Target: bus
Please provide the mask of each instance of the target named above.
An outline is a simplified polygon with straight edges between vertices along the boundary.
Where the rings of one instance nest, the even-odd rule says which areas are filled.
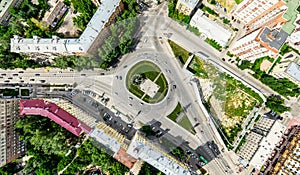
[[[206,164],[208,164],[208,162],[201,154],[199,158]]]

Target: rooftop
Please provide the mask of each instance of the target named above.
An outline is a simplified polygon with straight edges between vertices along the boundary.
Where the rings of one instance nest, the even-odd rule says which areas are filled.
[[[267,27],[266,26],[258,37],[265,43],[269,45],[269,47],[273,48],[279,51],[281,47],[285,42],[289,34],[282,30],[279,31],[275,29],[271,29]]]
[[[288,22],[287,23],[283,25],[282,30],[283,30],[290,35],[296,27],[294,24],[293,24],[297,17],[297,14],[299,14],[297,10],[297,9],[299,5],[299,0],[282,0],[287,3],[286,4],[286,5],[288,8],[286,12],[283,16],[287,21],[288,19]]]
[[[252,165],[257,169],[260,169],[269,156],[272,151],[275,147],[277,143],[278,143],[286,128],[286,127],[277,121],[276,121],[266,137],[263,138],[259,145],[260,146],[259,148],[251,160],[250,163]]]
[[[194,9],[199,2],[201,0],[179,0],[177,1],[183,4],[185,4],[185,6],[190,7],[188,8]]]
[[[222,26],[215,22],[211,20],[206,16],[205,16],[203,11],[199,9],[198,9],[196,13],[194,15],[191,20],[190,25],[198,28],[201,33],[205,34],[208,38],[213,39],[217,42],[223,47],[225,47],[231,35],[231,32],[224,28]]]
[[[105,26],[105,24],[109,21],[110,17],[113,13],[119,4],[121,0],[102,0],[100,6],[95,13],[80,37],[78,38],[68,38],[64,39],[56,37],[57,36],[52,36],[52,38],[40,38],[36,36],[32,38],[23,38],[16,36],[13,38],[11,38],[11,47],[9,51],[19,53],[33,52],[40,53],[83,53],[87,52],[97,37]]]
[[[89,133],[91,130],[91,128],[79,120],[75,117],[56,105],[56,104],[42,100],[36,99],[32,100],[20,100],[20,115],[39,115],[50,118],[52,120],[74,134],[74,135],[79,136],[82,132]]]
[[[187,169],[187,167],[166,153],[165,152],[146,140],[145,138],[138,133],[136,133],[136,134],[128,148],[127,153],[137,159],[141,159],[145,161],[155,167],[162,172],[167,175],[190,175],[190,173]]]
[[[300,82],[300,66],[297,64],[293,62],[291,62],[288,67],[287,66],[286,73],[287,73],[292,77],[295,79]]]

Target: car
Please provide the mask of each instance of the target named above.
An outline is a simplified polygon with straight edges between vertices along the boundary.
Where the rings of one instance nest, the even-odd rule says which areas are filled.
[[[86,74],[81,74],[81,76],[86,76]]]
[[[225,58],[222,58],[222,61],[225,61]]]
[[[0,75],[2,76],[6,76],[6,74],[4,73],[2,74]]]
[[[61,71],[56,72],[59,74],[63,72]]]
[[[173,85],[173,89],[176,89],[176,85]]]
[[[6,81],[3,81],[7,83],[11,81],[9,80],[5,80]]]
[[[9,80],[10,78],[10,80],[14,78],[10,77],[8,77]]]
[[[45,80],[40,80],[41,83],[45,83],[47,81]]]
[[[128,129],[129,128],[132,128],[132,124],[127,124]]]
[[[35,74],[35,76],[40,76],[40,74]]]
[[[156,137],[159,137],[163,135],[163,132],[162,131],[158,131],[156,135]]]
[[[100,73],[100,75],[106,75],[104,73]]]
[[[17,73],[24,73],[24,71],[20,71]]]
[[[133,97],[129,97],[130,100],[133,100]]]
[[[18,74],[12,74],[12,76],[18,76]]]
[[[35,79],[30,79],[30,81],[35,81]]]
[[[112,118],[108,113],[104,113],[103,117],[105,121],[106,120],[112,120]]]

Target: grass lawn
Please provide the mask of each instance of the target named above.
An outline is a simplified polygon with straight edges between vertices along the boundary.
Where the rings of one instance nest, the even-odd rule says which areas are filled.
[[[139,98],[141,98],[144,94],[144,92],[140,90],[138,86],[131,83],[132,79],[132,77],[136,74],[144,74],[149,80],[154,81],[159,74],[161,75],[159,77],[155,83],[160,86],[160,88],[155,96],[152,99],[150,96],[146,95],[142,100],[148,103],[156,103],[160,101],[166,96],[168,89],[168,84],[166,79],[163,74],[161,74],[160,74],[161,70],[160,70],[158,66],[151,62],[147,61],[141,61],[132,67],[126,76],[126,86],[129,91],[133,94]]]
[[[179,125],[185,129],[193,134],[195,134],[195,131],[193,130],[191,122],[189,120],[186,115],[177,123]],[[182,109],[182,107],[180,103],[178,102],[177,106],[175,108],[167,117],[172,120],[172,121],[176,123],[176,120],[180,113],[181,113]]]
[[[179,59],[179,60],[182,64],[186,64],[184,63],[188,60],[189,56],[189,53],[191,52],[189,52],[180,46],[178,45],[174,42],[170,40],[168,40],[168,42],[170,46],[171,47],[174,54],[177,59]]]
[[[18,96],[19,94],[19,89],[0,89],[0,94],[3,94],[3,96]]]
[[[172,112],[173,113],[170,113],[167,117],[173,121],[176,122],[176,118],[177,118],[179,113],[181,112],[182,108],[181,104],[178,102],[177,106],[175,108]]]
[[[179,125],[185,129],[193,134],[195,134],[195,132],[192,127],[193,127],[187,116],[185,116],[181,119],[182,120],[178,122]]]
[[[24,96],[29,96],[29,89],[21,89],[21,95]]]

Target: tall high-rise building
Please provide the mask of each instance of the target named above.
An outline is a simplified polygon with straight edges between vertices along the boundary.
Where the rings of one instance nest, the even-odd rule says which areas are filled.
[[[3,166],[8,163],[21,156],[25,153],[25,147],[24,142],[19,140],[19,136],[17,132],[16,132],[14,128],[14,124],[17,122],[20,117],[19,108],[19,99],[0,99],[0,121],[1,123],[0,128],[1,132],[0,139],[1,140],[0,147],[0,166]]]

